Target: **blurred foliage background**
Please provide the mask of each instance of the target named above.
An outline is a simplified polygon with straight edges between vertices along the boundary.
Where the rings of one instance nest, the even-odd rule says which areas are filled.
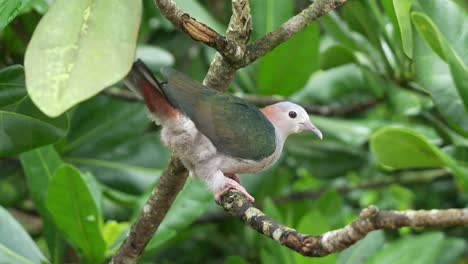
[[[241,180],[263,210],[273,218],[304,233],[319,234],[342,226],[353,220],[361,209],[371,204],[391,210],[446,208],[462,208],[468,205],[468,41],[467,3],[462,0],[349,0],[345,5],[322,18],[252,65],[238,71],[228,91],[241,95],[276,96],[321,109],[322,115],[312,115],[311,120],[325,133],[322,142],[308,135],[297,135],[288,140],[282,157],[275,167],[257,175],[242,176]],[[159,129],[150,123],[144,104],[100,93],[55,118],[47,117],[33,104],[26,91],[23,63],[28,44],[39,21],[49,8],[51,0],[0,0],[0,263],[76,262],[97,264],[112,256],[167,163],[170,153],[159,141]],[[468,263],[467,227],[376,231],[345,251],[322,258],[305,258],[256,233],[239,221],[224,214],[200,182],[189,180],[145,252],[141,263],[422,263]],[[152,0],[144,0],[136,54],[156,72],[163,66],[174,67],[201,82],[215,51],[192,40],[162,17]],[[305,0],[251,0],[253,23],[251,42],[272,30],[312,2]],[[193,17],[223,33],[230,18],[231,2],[211,0],[180,1],[179,6]],[[109,88],[118,93],[124,87],[119,83]],[[115,17],[120,22],[125,23],[125,17]]]

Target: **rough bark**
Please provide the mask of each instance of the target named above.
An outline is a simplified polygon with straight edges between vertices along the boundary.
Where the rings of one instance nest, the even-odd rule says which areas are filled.
[[[370,206],[362,210],[358,219],[347,225],[342,228],[324,233],[325,234],[315,236],[301,233],[291,228],[277,223],[258,209],[238,191],[231,189],[221,197],[221,204],[226,212],[241,219],[255,230],[260,233],[273,239],[283,245],[305,256],[311,256],[316,257],[325,256],[343,250],[363,238],[370,232],[379,229],[395,229],[406,226],[409,227],[434,227],[457,226],[468,225],[468,208],[461,209],[431,210],[420,210],[416,211],[412,210],[400,211],[381,211],[375,206]]]

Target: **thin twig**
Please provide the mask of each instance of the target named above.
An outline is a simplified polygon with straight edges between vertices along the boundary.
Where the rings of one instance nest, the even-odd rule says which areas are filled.
[[[468,208],[463,209],[429,210],[422,210],[416,211],[412,210],[400,211],[381,211],[375,206],[371,206],[361,211],[359,218],[350,224],[343,227],[343,228],[331,231],[316,236],[300,233],[293,229],[277,223],[251,204],[241,193],[236,190],[231,189],[221,196],[221,204],[225,211],[241,219],[258,232],[269,237],[283,245],[305,256],[315,256],[313,257],[325,256],[345,249],[366,236],[369,232],[379,229],[396,229],[402,227],[434,227],[457,226],[468,225]]]
[[[210,27],[203,23],[199,22],[189,14],[181,10],[173,0],[155,0],[156,3],[161,12],[175,27],[181,29],[189,35],[193,40],[201,42],[209,46],[214,48],[230,61],[237,61],[243,58],[245,49],[238,45],[236,41],[222,35],[217,32]],[[241,3],[246,1],[237,1]]]

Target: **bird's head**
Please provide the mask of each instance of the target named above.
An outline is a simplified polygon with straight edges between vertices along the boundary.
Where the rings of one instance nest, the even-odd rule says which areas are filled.
[[[266,107],[261,110],[264,114],[274,126],[284,139],[291,134],[296,133],[303,131],[308,131],[314,134],[321,139],[323,138],[321,131],[311,122],[307,113],[304,108],[298,105],[291,102],[280,102]]]

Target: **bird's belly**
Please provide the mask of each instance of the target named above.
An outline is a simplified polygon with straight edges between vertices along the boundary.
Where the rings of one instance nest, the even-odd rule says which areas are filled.
[[[207,173],[219,170],[224,173],[240,174],[249,173],[256,173],[268,168],[278,159],[281,152],[281,146],[270,156],[258,161],[248,160],[233,157],[218,151],[211,141],[197,130],[193,122],[186,117],[182,116],[179,120],[164,124],[161,137],[164,144],[173,150],[174,154],[179,157],[187,168],[192,172],[197,171],[200,173]],[[202,177],[202,175],[193,175],[197,177]]]
[[[252,173],[257,173],[266,169],[270,167],[275,163],[279,156],[278,156],[276,152],[274,154],[268,157],[258,161],[247,160],[234,158],[224,155],[223,162],[220,163],[221,168],[220,168],[223,173],[239,174]]]

